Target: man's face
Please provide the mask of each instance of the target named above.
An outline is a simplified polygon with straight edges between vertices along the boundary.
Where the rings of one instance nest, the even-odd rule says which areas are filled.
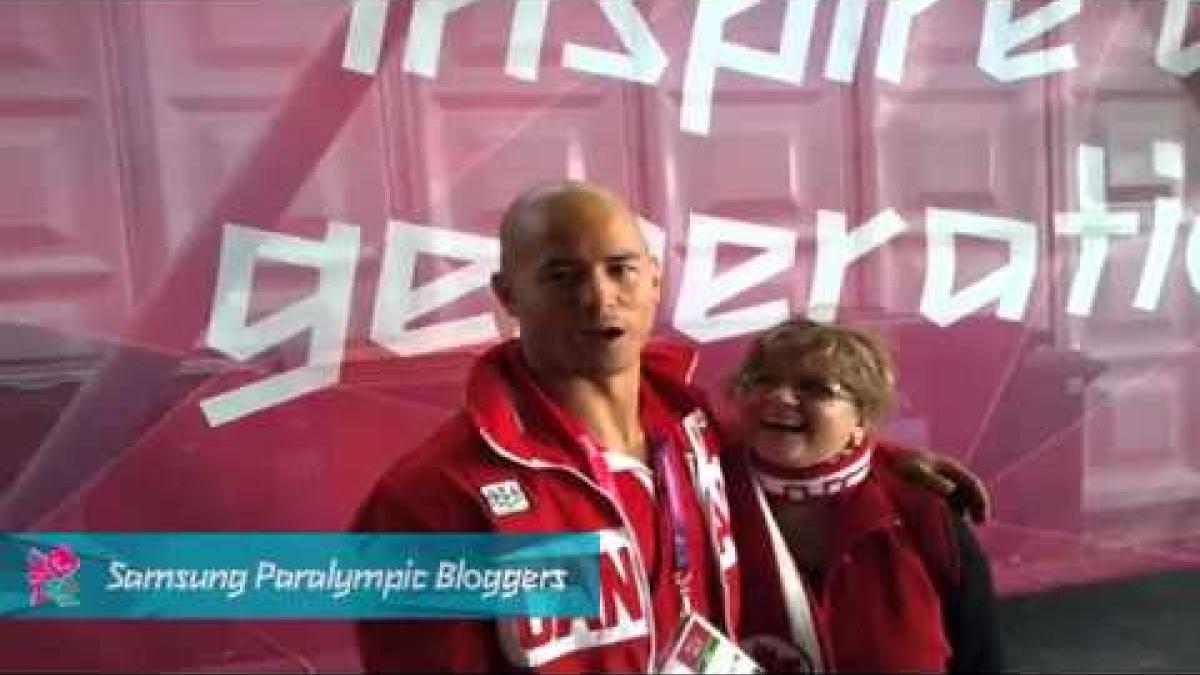
[[[643,241],[628,212],[614,205],[593,203],[586,208],[544,208],[542,213],[532,214],[522,226],[508,268],[493,280],[496,293],[519,324],[524,351],[534,368],[544,375],[602,377],[624,373],[638,364],[641,351],[652,329],[660,293],[660,271],[656,262],[648,256]]]

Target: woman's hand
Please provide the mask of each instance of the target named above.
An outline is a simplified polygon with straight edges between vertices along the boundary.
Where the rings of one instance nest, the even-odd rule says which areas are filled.
[[[974,523],[983,524],[991,517],[991,504],[985,484],[979,477],[953,458],[927,450],[920,450],[890,446],[889,452],[893,469],[906,480],[936,492],[943,496],[955,511],[968,513]]]

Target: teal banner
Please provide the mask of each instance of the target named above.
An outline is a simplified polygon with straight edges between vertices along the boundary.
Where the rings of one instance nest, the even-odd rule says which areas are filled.
[[[458,534],[234,533],[0,533],[0,613],[6,618],[449,618],[595,616],[599,614],[599,537],[594,534],[528,535]]]

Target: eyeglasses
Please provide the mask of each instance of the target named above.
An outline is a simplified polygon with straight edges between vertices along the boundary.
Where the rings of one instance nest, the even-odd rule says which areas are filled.
[[[844,400],[856,404],[856,398],[844,385],[836,381],[813,377],[802,377],[787,379],[768,376],[761,376],[756,378],[748,378],[744,383],[746,390],[766,390],[787,387],[797,397],[805,400],[818,401]]]

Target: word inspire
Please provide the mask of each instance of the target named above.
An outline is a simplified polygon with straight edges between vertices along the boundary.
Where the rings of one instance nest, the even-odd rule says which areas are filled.
[[[706,136],[710,131],[714,91],[718,70],[728,70],[791,85],[803,84],[819,0],[786,0],[778,51],[761,50],[725,39],[727,23],[763,0],[697,0],[683,82],[680,123],[682,131]],[[1079,65],[1073,43],[1040,50],[1028,48],[1081,13],[1084,0],[1056,0],[1016,18],[1014,0],[985,0],[977,60],[978,67],[999,82],[1010,83],[1072,70]],[[829,81],[848,84],[854,77],[870,3],[886,7],[874,77],[897,84],[903,81],[908,40],[916,18],[941,0],[838,0],[823,75]],[[597,4],[626,51],[622,54],[567,41],[562,52],[562,67],[582,73],[652,86],[659,84],[670,60],[633,0],[597,0]],[[448,17],[480,0],[415,0],[403,58],[405,72],[435,79]],[[551,0],[518,0],[508,4],[513,7],[504,74],[515,79],[536,83]],[[387,0],[356,0],[348,27],[342,65],[348,70],[374,76],[378,69],[389,7]],[[1164,10],[1155,57],[1158,66],[1178,77],[1186,77],[1200,69],[1200,45],[1184,46],[1190,0],[1161,0]]]
[[[210,425],[218,426],[338,383],[344,351],[361,236],[356,225],[332,221],[322,242],[230,224],[225,227],[213,309],[207,330],[206,345],[241,362],[255,358],[301,334],[308,336],[306,363],[200,402]],[[486,288],[501,259],[496,238],[393,220],[388,225],[370,338],[398,355],[411,356],[493,341],[501,336],[494,312],[414,326],[470,293]],[[950,209],[928,208],[925,220],[926,259],[920,313],[938,326],[946,327],[995,302],[997,318],[1022,321],[1035,282],[1039,238],[1032,222]],[[800,235],[797,231],[692,212],[690,217],[673,326],[694,340],[706,343],[753,333],[775,325],[794,313],[785,297],[718,313],[717,306],[793,267]],[[1065,310],[1075,316],[1090,316],[1113,237],[1137,235],[1142,217],[1137,213],[1108,211],[1104,186],[1105,151],[1085,144],[1078,151],[1078,212],[1058,213],[1053,227],[1059,236],[1078,238],[1077,266]],[[834,320],[847,267],[909,230],[909,225],[892,209],[886,209],[851,231],[842,212],[818,211],[815,230],[815,258],[807,315],[818,320]],[[1156,198],[1150,241],[1133,307],[1146,311],[1156,311],[1185,215],[1181,196]],[[319,272],[316,290],[307,297],[257,321],[249,322],[254,272],[259,259],[314,268]],[[958,241],[964,239],[1007,245],[1008,261],[973,283],[956,290]],[[1155,142],[1153,149],[1155,173],[1183,185],[1184,149],[1177,142]],[[423,255],[457,259],[468,263],[433,280],[417,283],[417,261]],[[1200,291],[1200,220],[1197,216],[1186,247],[1186,266],[1191,286]],[[762,251],[753,257],[718,273],[717,255],[721,245],[735,245]],[[667,248],[664,231],[643,219],[640,224],[652,251],[661,261]]]
[[[223,592],[228,599],[240,598],[251,588],[261,591],[300,591],[329,592],[334,599],[342,599],[356,592],[372,592],[384,600],[397,591],[417,592],[478,593],[482,599],[513,598],[519,594],[542,590],[565,591],[569,570],[558,568],[527,568],[523,567],[479,568],[469,565],[465,559],[440,561],[435,570],[417,566],[410,558],[402,568],[342,568],[334,557],[325,568],[286,568],[270,560],[259,560],[252,574],[250,568],[190,568],[132,567],[121,561],[111,561],[108,568],[109,579],[104,588],[108,591],[153,592],[160,591],[187,592]]]

